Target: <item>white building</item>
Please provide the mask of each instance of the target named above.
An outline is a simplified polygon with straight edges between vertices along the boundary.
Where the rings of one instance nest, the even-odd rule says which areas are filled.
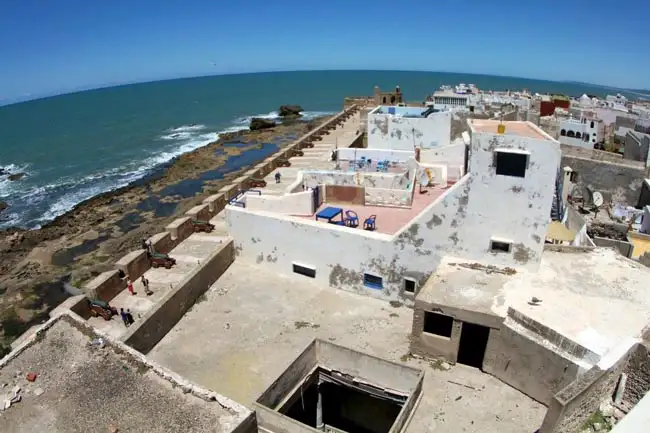
[[[612,95],[607,95],[605,99],[607,102],[620,105],[625,106],[628,102],[627,98],[619,93],[620,94]]]
[[[388,106],[379,106],[368,113],[367,123],[368,141],[368,149],[380,149],[404,151],[413,151],[417,148],[426,149],[450,145],[451,111],[441,111],[431,108]]]
[[[462,90],[458,91],[455,91],[448,88],[444,88],[433,93],[432,97],[428,104],[439,110],[456,109],[467,109],[471,106],[476,106],[480,101],[480,94],[468,93]]]
[[[530,122],[505,122],[505,134],[498,134],[499,121],[475,120],[471,122],[471,141],[465,154],[468,171],[456,183],[447,178],[447,166],[442,163],[427,165],[412,160],[403,173],[373,173],[334,171],[300,172],[296,183],[287,188],[288,195],[304,194],[303,189],[319,190],[327,206],[355,209],[361,223],[370,215],[375,216],[376,230],[370,231],[338,224],[316,221],[313,216],[299,217],[267,210],[253,210],[249,207],[226,206],[226,219],[240,259],[253,262],[274,272],[299,278],[310,277],[318,284],[385,299],[413,300],[418,289],[435,270],[444,256],[454,256],[487,264],[536,270],[540,264],[560,161],[560,144]],[[369,201],[368,196],[376,197],[380,185],[384,191],[379,200]],[[421,193],[423,175],[429,176],[425,191]],[[398,197],[400,193],[406,200],[403,204]],[[314,200],[318,208],[321,200]]]
[[[575,119],[565,119],[560,122],[560,132],[559,141],[563,144],[593,149],[596,143],[601,143],[604,139],[604,126],[603,122],[597,119],[589,119],[584,117],[579,120]]]

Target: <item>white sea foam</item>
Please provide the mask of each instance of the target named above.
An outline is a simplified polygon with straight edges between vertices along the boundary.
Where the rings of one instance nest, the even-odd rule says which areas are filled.
[[[0,218],[0,228],[15,225],[26,225],[32,228],[40,228],[40,226],[69,211],[79,203],[105,192],[123,187],[145,176],[157,167],[181,155],[205,146],[219,138],[219,134],[247,130],[252,118],[256,117],[276,121],[281,120],[277,112],[273,111],[268,113],[241,117],[234,119],[230,126],[217,132],[205,132],[209,128],[204,125],[184,125],[167,129],[158,139],[169,143],[161,149],[139,161],[134,161],[121,166],[90,174],[80,178],[70,177],[63,177],[47,185],[26,188],[19,182],[10,182],[5,177],[0,179],[0,198],[20,200],[20,210],[14,211],[12,205]],[[317,117],[332,114],[331,112],[303,112],[301,119],[310,120]],[[27,166],[4,166],[12,173],[26,172],[29,177],[30,173]],[[33,214],[34,209],[43,209],[41,215]],[[26,214],[29,210],[33,211],[31,216]]]
[[[173,128],[172,127],[169,131],[173,133],[174,132],[186,132],[199,131],[207,128],[205,127],[207,126],[200,124],[194,124],[190,125],[183,125],[179,127]]]
[[[13,193],[17,192],[20,189],[21,185],[19,181],[11,181],[8,179],[8,175],[0,176],[0,198],[7,197]],[[4,168],[9,175],[12,174],[25,173],[26,176],[29,176],[30,174],[28,165],[23,165],[10,164],[6,165],[0,165],[0,167]]]

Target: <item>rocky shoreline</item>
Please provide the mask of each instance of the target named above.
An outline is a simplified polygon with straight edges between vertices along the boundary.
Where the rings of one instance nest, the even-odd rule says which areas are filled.
[[[221,134],[219,140],[181,156],[160,167],[151,174],[124,187],[98,195],[78,204],[71,210],[36,230],[13,228],[0,231],[0,276],[0,328],[4,337],[0,343],[6,345],[29,327],[47,318],[47,313],[67,297],[64,282],[68,282],[77,287],[102,272],[112,268],[114,262],[127,252],[139,247],[141,240],[161,231],[168,223],[229,183],[252,165],[269,156],[325,121],[328,116],[308,121],[289,119],[278,125],[260,130]]]

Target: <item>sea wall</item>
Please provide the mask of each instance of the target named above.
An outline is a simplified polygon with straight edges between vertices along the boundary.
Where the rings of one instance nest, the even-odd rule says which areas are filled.
[[[228,202],[242,191],[248,189],[248,184],[252,178],[264,177],[278,167],[280,163],[296,154],[313,141],[320,139],[331,130],[339,126],[358,111],[357,105],[351,105],[322,124],[300,137],[292,143],[261,162],[228,185],[220,189],[217,194],[208,197],[201,203],[186,212],[185,216],[178,218],[165,227],[165,231],[151,237],[146,241],[151,243],[156,251],[163,253],[168,253],[193,233],[192,219],[208,220],[215,216],[223,210]],[[84,286],[85,290],[89,297],[96,297],[103,300],[108,301],[126,287],[126,277],[134,281],[150,269],[150,262],[144,249],[129,252],[115,263],[113,271],[103,273]],[[85,301],[74,307],[82,312]],[[119,275],[120,271],[124,273],[123,277]],[[82,317],[87,314],[83,312]]]
[[[123,342],[142,353],[146,354],[165,336],[182,317],[224,272],[233,263],[235,256],[234,244],[232,239],[223,244],[202,262],[200,266],[185,277],[176,288],[163,297],[139,320],[129,328],[127,333],[121,338]]]

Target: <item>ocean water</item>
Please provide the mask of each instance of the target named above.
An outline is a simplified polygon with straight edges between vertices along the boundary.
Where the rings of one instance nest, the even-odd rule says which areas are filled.
[[[340,110],[345,96],[370,95],[375,84],[387,90],[399,84],[408,100],[420,100],[443,84],[472,83],[483,89],[527,89],[540,92],[555,92],[577,95],[584,93],[603,95],[609,92],[605,88],[578,84],[503,77],[441,73],[384,71],[316,71],[248,74],[192,78],[122,86],[63,95],[0,107],[0,165],[14,172],[24,172],[28,175],[21,180],[12,182],[0,176],[0,200],[7,202],[10,207],[0,214],[0,228],[12,226],[36,228],[71,209],[80,202],[100,193],[123,186],[148,174],[159,165],[217,139],[220,132],[245,129],[253,116],[276,118],[279,106],[283,104],[299,104],[306,110],[305,117],[311,118]]]

